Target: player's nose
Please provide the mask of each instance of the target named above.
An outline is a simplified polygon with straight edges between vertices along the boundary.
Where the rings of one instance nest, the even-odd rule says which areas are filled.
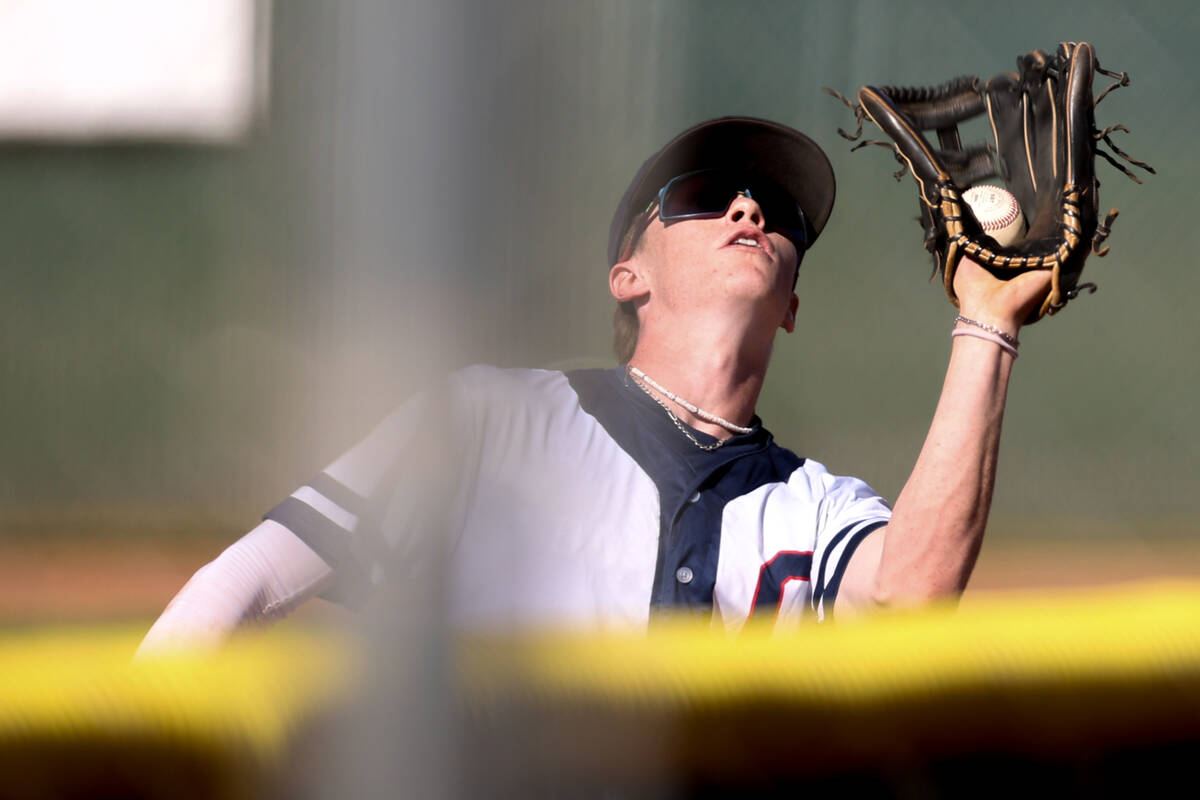
[[[765,219],[763,211],[756,201],[744,194],[738,193],[733,199],[726,211],[726,221],[742,224],[749,223],[761,229],[765,228]]]

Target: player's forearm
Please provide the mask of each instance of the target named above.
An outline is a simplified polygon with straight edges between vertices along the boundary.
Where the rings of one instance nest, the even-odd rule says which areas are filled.
[[[311,549],[282,526],[268,520],[224,551],[217,559],[200,569],[174,598],[147,634],[138,651],[138,657],[169,649],[214,647],[225,640],[238,626],[249,622],[283,616],[320,589],[331,570]]]
[[[930,430],[912,473],[898,499],[886,535],[873,591],[875,601],[884,604],[902,604],[955,595],[965,588],[981,544],[991,504],[1006,395],[1013,358],[991,342],[967,337],[955,338],[946,379]]]

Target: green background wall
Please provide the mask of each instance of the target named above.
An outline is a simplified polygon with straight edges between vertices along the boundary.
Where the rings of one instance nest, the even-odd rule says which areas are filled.
[[[1101,163],[1102,205],[1120,207],[1109,257],[1088,262],[1099,291],[1025,332],[1011,392],[995,506],[996,535],[1004,537],[1192,537],[1200,528],[1200,493],[1194,490],[1200,431],[1193,409],[1197,386],[1197,224],[1189,222],[1200,165],[1189,133],[1200,128],[1196,9],[1193,4],[919,2],[323,3],[305,0],[274,5],[270,110],[246,143],[226,148],[128,142],[94,147],[0,144],[0,536],[235,534],[364,433],[393,405],[437,370],[479,361],[532,366],[610,362],[605,247],[610,211],[640,160],[689,123],[726,113],[767,116],[803,128],[827,149],[840,181],[833,220],[801,270],[798,332],[780,338],[760,413],[784,444],[896,496],[921,444],[948,357],[953,310],[928,272],[911,180],[892,181],[893,159],[880,148],[852,154],[835,129],[852,123],[848,111],[818,88],[851,92],[864,83],[926,85],[960,75],[1012,70],[1018,53],[1068,40],[1091,40],[1104,67],[1130,71],[1134,84],[1104,100],[1097,121],[1130,125],[1119,145],[1160,168],[1141,188]]]

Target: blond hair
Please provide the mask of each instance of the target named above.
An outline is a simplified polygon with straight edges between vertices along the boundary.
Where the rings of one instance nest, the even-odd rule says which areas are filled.
[[[632,301],[618,302],[613,315],[613,350],[619,364],[625,365],[631,360],[639,338],[640,326],[636,310],[636,304]],[[622,238],[620,250],[622,260],[632,257],[641,247],[643,239],[639,234],[644,230],[649,219],[650,213],[656,209],[653,207],[645,213],[634,217]]]
[[[631,359],[637,345],[640,328],[635,306],[632,301],[619,302],[613,314],[613,350],[619,364],[627,364]]]

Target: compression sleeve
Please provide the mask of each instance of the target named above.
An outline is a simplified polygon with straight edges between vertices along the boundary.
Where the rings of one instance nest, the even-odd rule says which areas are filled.
[[[472,479],[464,464],[475,463],[479,437],[475,434],[477,398],[489,396],[490,387],[477,379],[478,370],[469,369],[438,379],[393,411],[362,440],[269,511],[264,518],[277,523],[303,541],[332,568],[333,577],[320,589],[323,598],[357,610],[396,570],[407,571],[436,563],[445,548],[454,546],[454,532],[461,528],[462,502]]]
[[[149,631],[138,649],[137,657],[178,648],[211,648],[217,646],[239,625],[284,616],[323,587],[331,573],[330,567],[305,543],[280,524],[267,520],[226,549],[214,560],[197,571],[170,603]]]

